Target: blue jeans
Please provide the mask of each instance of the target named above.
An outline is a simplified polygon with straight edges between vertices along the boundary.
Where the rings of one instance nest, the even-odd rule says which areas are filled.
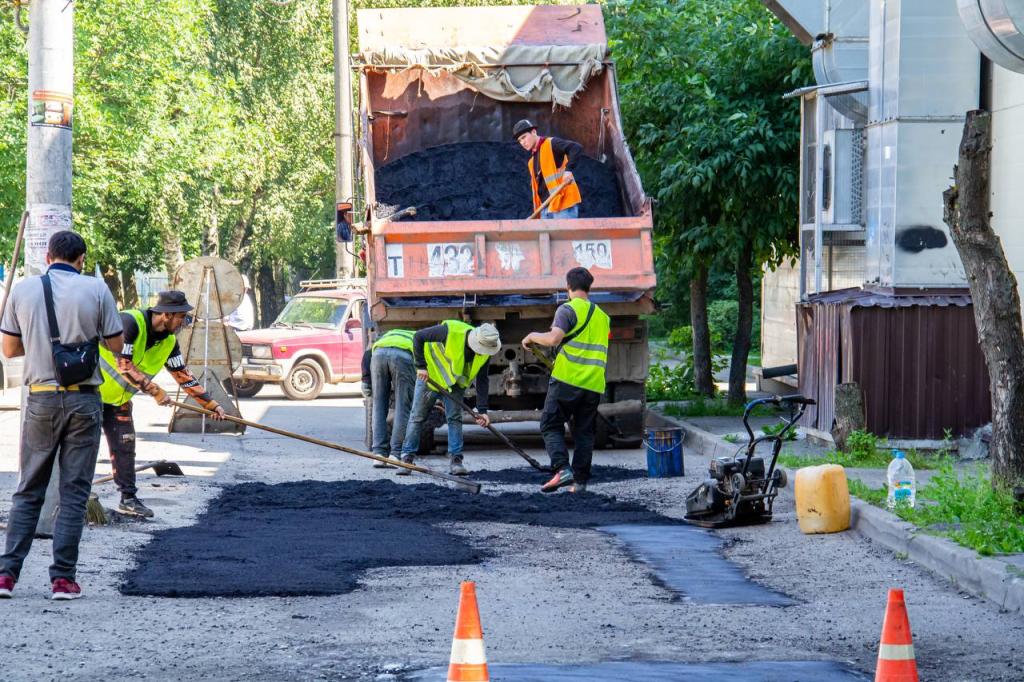
[[[552,212],[546,209],[541,212],[541,219],[575,219],[579,217],[579,213],[580,203],[558,212]]]
[[[426,381],[417,378],[412,407],[402,449],[403,455],[413,455],[417,452],[424,423],[440,394],[428,388]],[[445,411],[448,428],[448,454],[453,457],[461,457],[463,450],[462,400],[466,389],[454,385],[449,391],[455,399],[443,397]]]
[[[379,455],[399,457],[406,432],[416,379],[412,355],[407,351],[397,348],[386,347],[373,350],[371,357],[371,372],[373,403],[372,452]],[[392,391],[395,399],[394,421],[390,436],[390,450],[389,445],[387,418]]]
[[[21,427],[20,474],[17,490],[13,496],[6,539],[6,551],[0,559],[0,574],[18,579],[24,561],[31,547],[45,495],[55,461],[59,462],[59,509],[53,533],[53,562],[49,570],[51,581],[57,578],[75,579],[80,540],[84,527],[86,506],[94,475],[101,434],[102,409],[99,393],[55,392],[28,394]]]

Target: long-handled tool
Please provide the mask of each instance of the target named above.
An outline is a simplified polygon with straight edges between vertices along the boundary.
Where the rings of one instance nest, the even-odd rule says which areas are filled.
[[[273,433],[316,445],[395,466],[453,483],[469,492],[480,493],[481,485],[469,480],[435,471],[428,468],[391,459],[342,445],[251,421],[225,414],[224,419],[239,424]],[[215,413],[199,407],[171,400],[168,404],[175,407],[210,416]]]
[[[530,220],[537,218],[543,210],[547,208],[558,194],[572,183],[572,180],[567,180],[555,189],[549,196],[527,219]]]
[[[488,424],[486,427],[489,431],[517,454],[524,459],[534,468],[543,472],[548,472],[552,471],[551,467],[543,465],[510,440],[510,439],[498,430],[492,425]],[[454,401],[458,399],[452,393],[430,381],[428,386],[438,393]],[[475,418],[481,416],[464,398],[460,401],[462,406],[469,414]]]
[[[155,475],[159,477],[166,476],[186,476],[177,463],[160,460],[155,462],[138,466],[134,469],[136,473],[152,468]],[[109,482],[116,477],[112,474],[94,480],[92,483],[93,486]]]

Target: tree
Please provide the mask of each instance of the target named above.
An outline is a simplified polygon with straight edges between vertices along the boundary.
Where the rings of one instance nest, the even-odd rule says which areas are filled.
[[[765,264],[772,265],[795,252],[799,130],[798,111],[780,98],[786,90],[811,79],[808,53],[757,0],[616,0],[609,5],[612,53],[618,63],[626,128],[648,191],[657,198],[656,224],[660,275],[668,274],[658,291],[663,298],[683,298],[682,281],[688,277],[694,344],[695,368],[699,370],[702,392],[710,393],[711,346],[706,313],[708,272],[714,268],[726,268],[735,274],[740,321],[733,344],[729,397],[732,402],[745,401],[745,372],[750,348],[754,298],[753,275]]]
[[[1024,347],[1024,339],[1018,283],[1008,263],[999,238],[991,227],[989,204],[990,191],[991,115],[987,112],[973,111],[968,113],[954,174],[955,185],[944,192],[944,219],[963,263],[971,293],[977,332],[989,375],[992,410],[992,431],[991,452],[994,484],[1007,487],[1024,486]]]

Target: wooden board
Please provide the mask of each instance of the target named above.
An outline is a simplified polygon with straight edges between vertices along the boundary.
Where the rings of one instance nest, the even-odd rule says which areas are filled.
[[[209,321],[198,319],[190,326],[184,327],[177,333],[178,344],[186,358],[187,364],[197,376],[204,365],[215,369],[225,376],[229,376],[240,366],[242,358],[242,345],[238,336],[234,329],[228,327],[218,320]],[[209,338],[207,346],[207,330],[209,330]]]
[[[236,310],[241,303],[244,292],[244,286],[241,274],[229,261],[213,256],[203,256],[188,261],[177,268],[171,287],[184,292],[188,300],[195,308],[193,314],[196,319],[218,319]],[[209,290],[209,302],[205,297]]]

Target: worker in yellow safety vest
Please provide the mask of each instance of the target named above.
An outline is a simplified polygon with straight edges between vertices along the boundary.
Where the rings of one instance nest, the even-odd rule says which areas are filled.
[[[591,475],[591,465],[599,403],[604,393],[610,328],[609,316],[588,298],[594,277],[586,268],[575,267],[566,274],[569,301],[558,308],[550,331],[529,333],[521,342],[528,350],[532,344],[558,348],[542,413],[541,430],[555,475],[541,487],[542,492],[553,492],[568,485],[571,492],[584,492]],[[571,467],[564,435],[566,422],[572,420],[574,449]]]
[[[362,394],[372,401],[371,419],[372,425],[370,441],[373,453],[385,458],[389,456],[400,459],[416,382],[416,373],[413,361],[413,347],[414,331],[405,329],[393,329],[382,335],[364,354],[362,364]],[[394,419],[389,437],[387,419],[392,396],[394,400]],[[375,468],[391,468],[387,463],[377,462]]]
[[[146,310],[128,310],[120,313],[124,332],[124,347],[117,357],[104,347],[100,347],[100,366],[103,382],[99,389],[103,406],[102,427],[108,443],[115,484],[122,495],[118,510],[129,515],[150,518],[154,513],[137,498],[135,466],[136,454],[136,439],[131,400],[139,390],[152,396],[158,404],[165,405],[171,400],[152,378],[165,367],[182,389],[202,407],[214,412],[214,419],[223,419],[225,412],[189,371],[174,334],[184,324],[187,313],[193,309],[181,291],[165,291],[159,293],[157,303]]]
[[[533,207],[536,212],[557,188],[564,186],[541,213],[541,219],[569,219],[578,218],[582,198],[572,171],[582,152],[582,146],[577,142],[554,137],[543,137],[538,134],[536,126],[527,119],[518,121],[513,128],[513,136],[520,145],[531,154],[528,164],[533,196]]]
[[[462,402],[467,388],[475,381],[477,424],[486,427],[491,423],[487,414],[489,386],[489,358],[500,351],[501,343],[498,331],[491,323],[484,323],[477,327],[458,320],[447,320],[440,324],[417,331],[413,338],[413,355],[417,376],[412,407],[402,449],[404,462],[412,464],[419,446],[421,433],[430,410],[441,395],[439,388],[449,393],[453,397],[443,396],[443,400],[448,428],[448,453],[452,475],[466,475],[468,472],[463,463]],[[409,475],[409,469],[400,469],[398,475]]]

